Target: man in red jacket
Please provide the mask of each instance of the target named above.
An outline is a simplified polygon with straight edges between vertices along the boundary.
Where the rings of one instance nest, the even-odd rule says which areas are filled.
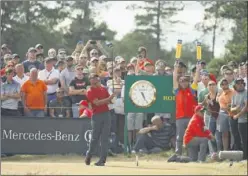
[[[204,107],[200,105],[199,105],[195,107],[195,113],[191,119],[185,132],[184,138],[184,142],[183,140],[185,146],[188,150],[189,157],[194,161],[204,162],[206,159],[207,152],[208,140],[214,140],[214,137],[209,130],[205,130],[204,117]],[[199,156],[198,154],[199,152]]]

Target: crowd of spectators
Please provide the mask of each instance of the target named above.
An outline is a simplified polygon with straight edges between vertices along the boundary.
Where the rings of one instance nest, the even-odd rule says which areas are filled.
[[[92,118],[91,104],[87,100],[86,94],[90,84],[88,79],[89,73],[95,73],[100,77],[102,85],[108,90],[110,94],[115,93],[116,95],[112,104],[109,104],[112,118],[111,132],[116,134],[120,142],[124,144],[124,126],[125,122],[124,103],[125,75],[173,75],[173,85],[176,98],[176,118],[171,117],[166,114],[160,114],[155,112],[150,114],[138,113],[127,113],[128,140],[130,148],[139,152],[139,150],[147,152],[154,147],[158,147],[164,149],[175,147],[176,155],[182,155],[185,132],[194,114],[198,113],[199,107],[196,112],[195,108],[199,103],[205,108],[203,113],[205,126],[210,130],[212,136],[217,136],[215,141],[208,141],[209,154],[223,150],[243,150],[247,159],[247,57],[239,63],[232,61],[221,67],[221,79],[218,78],[206,69],[206,64],[203,60],[190,69],[181,61],[177,61],[173,67],[168,66],[165,59],[152,60],[147,57],[147,49],[143,47],[138,48],[137,55],[131,58],[129,62],[121,56],[115,57],[113,61],[108,58],[107,53],[98,41],[89,40],[84,47],[79,41],[75,50],[72,54],[61,48],[57,51],[53,48],[49,49],[46,55],[42,44],[38,44],[34,47],[30,47],[27,52],[24,59],[17,54],[13,54],[9,47],[5,43],[1,47],[1,116],[18,116],[64,118]],[[142,141],[137,140],[137,134],[142,134]],[[158,138],[155,142],[149,139]],[[144,140],[152,141],[152,145]],[[196,131],[195,136],[201,137]],[[161,127],[161,123],[167,124]],[[163,142],[156,142],[159,140],[163,140]],[[154,137],[151,137],[151,131]]]

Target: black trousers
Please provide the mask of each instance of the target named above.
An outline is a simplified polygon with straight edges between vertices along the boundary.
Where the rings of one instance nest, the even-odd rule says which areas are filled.
[[[231,130],[231,138],[234,140],[229,142],[231,142],[231,146],[230,146],[232,150],[241,150],[241,140],[238,127],[238,121],[239,120],[235,119],[230,118],[229,121],[230,126]]]
[[[136,145],[135,143],[134,150],[137,152],[141,149],[151,150],[152,148],[156,147],[156,146],[153,141],[151,137],[148,136],[148,134],[140,134],[137,138]]]
[[[14,110],[10,109],[1,108],[1,115],[4,116],[21,116],[21,114],[18,110]]]
[[[109,137],[111,125],[111,117],[110,112],[103,112],[105,113],[95,114],[94,114],[91,120],[92,130],[92,137],[90,142],[89,149],[87,152],[87,156],[89,156],[91,157],[96,148],[97,146],[98,148],[99,140],[100,140],[101,153],[100,154],[100,161],[105,162],[107,157],[109,144]]]
[[[243,153],[243,159],[247,159],[247,154],[248,156],[247,151],[247,141],[248,143],[247,139],[248,135],[247,137],[247,123],[238,123],[238,130],[241,138]]]

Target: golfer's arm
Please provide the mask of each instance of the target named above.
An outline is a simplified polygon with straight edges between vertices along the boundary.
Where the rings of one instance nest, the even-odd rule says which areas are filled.
[[[93,105],[94,103],[97,107],[98,106],[102,105],[107,104],[111,101],[112,97],[113,96],[108,96],[110,97],[100,100],[96,99],[93,101]]]

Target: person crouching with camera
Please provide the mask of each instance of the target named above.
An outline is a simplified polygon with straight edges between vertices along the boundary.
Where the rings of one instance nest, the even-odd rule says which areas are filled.
[[[199,105],[195,107],[195,113],[191,119],[185,132],[184,138],[183,142],[188,151],[189,157],[194,161],[204,162],[206,159],[208,143],[208,140],[214,140],[214,136],[212,134],[209,130],[205,129],[204,118],[204,107],[201,105]],[[199,152],[199,156],[198,154]]]

